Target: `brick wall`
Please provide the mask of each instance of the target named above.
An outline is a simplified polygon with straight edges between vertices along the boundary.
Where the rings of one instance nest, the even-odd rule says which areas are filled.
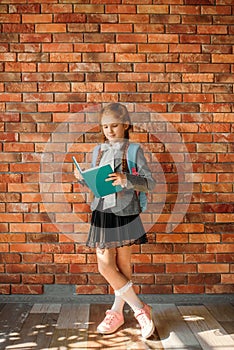
[[[234,158],[233,139],[234,26],[233,21],[234,8],[232,0],[114,0],[106,1],[40,0],[0,0],[0,190],[0,252],[0,289],[2,294],[42,294],[44,284],[76,284],[77,293],[109,293],[108,287],[97,271],[95,252],[80,244],[86,236],[90,214],[86,201],[86,192],[75,182],[71,157],[75,153],[80,162],[90,161],[90,152],[98,138],[96,114],[102,103],[119,101],[126,104],[138,124],[147,122],[147,128],[135,128],[133,139],[145,143],[146,154],[159,181],[156,191],[149,198],[149,211],[143,214],[143,221],[148,224],[150,244],[134,248],[132,260],[136,287],[139,293],[233,293],[233,237],[234,229],[233,162]],[[192,171],[184,175],[184,195],[180,196],[177,166],[181,162],[186,166],[185,151],[168,150],[169,141],[167,135],[180,137],[191,157]],[[172,212],[179,197],[181,202],[179,208],[186,213],[181,222],[173,226]],[[192,187],[190,205],[186,208],[186,185]],[[165,182],[161,181],[159,168],[164,175]],[[169,222],[173,230],[166,232]],[[155,130],[147,130],[155,124]]]

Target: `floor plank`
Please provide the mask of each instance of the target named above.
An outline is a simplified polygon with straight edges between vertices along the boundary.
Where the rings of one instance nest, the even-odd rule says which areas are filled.
[[[202,349],[199,343],[181,316],[179,312],[177,307],[173,304],[153,304],[154,316],[154,321],[160,338],[164,349],[175,349],[200,350]]]
[[[60,329],[87,329],[88,327],[89,315],[89,305],[87,304],[81,304],[83,305],[75,304],[66,304],[62,305],[60,314],[58,319],[57,328]]]
[[[21,328],[19,337],[16,337],[6,348],[6,350],[21,349],[39,349],[48,348],[50,344],[52,335],[54,331],[57,322],[58,314],[43,314],[40,313],[36,314],[29,314]]]
[[[205,304],[206,307],[209,311],[212,314],[225,330],[232,338],[234,341],[234,307],[231,303],[224,304],[218,303],[220,304]]]
[[[57,350],[76,349],[80,349],[84,350],[89,349],[87,342],[87,330],[83,329],[84,330],[74,329],[58,329],[56,328],[53,334],[52,340],[51,340],[49,349]]]
[[[4,349],[5,350],[7,346],[11,344],[12,340],[10,339],[16,339],[14,338],[20,337],[20,334],[22,326],[30,311],[32,307],[32,304],[16,303],[10,303],[5,305],[2,309],[0,313],[0,349]]]
[[[61,308],[61,304],[34,304],[30,312],[31,313],[60,313]]]
[[[182,316],[186,320],[188,325],[198,340],[201,345],[203,350],[234,350],[234,342],[232,338],[225,330],[221,325],[203,305],[196,305],[194,306],[180,306],[178,307]]]
[[[234,306],[231,304],[229,303],[225,304],[219,303],[217,304],[205,304],[205,306],[217,321],[224,322],[233,321],[234,323]]]
[[[76,304],[64,304],[61,308],[60,314],[58,318],[57,324],[52,337],[50,345],[50,348],[55,349],[84,349],[88,349],[87,345],[87,341],[88,335],[87,335],[89,324],[89,310],[90,306],[87,304],[78,305]]]

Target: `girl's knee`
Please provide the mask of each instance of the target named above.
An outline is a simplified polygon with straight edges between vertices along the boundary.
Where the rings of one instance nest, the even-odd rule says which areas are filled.
[[[105,250],[98,249],[97,252],[97,256],[98,270],[101,275],[105,277],[113,273],[114,270],[116,270],[116,266],[113,262],[113,261],[105,252]]]

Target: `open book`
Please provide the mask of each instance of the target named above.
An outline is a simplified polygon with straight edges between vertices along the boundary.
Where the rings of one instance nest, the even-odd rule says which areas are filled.
[[[120,185],[114,186],[112,185],[112,181],[105,181],[108,177],[109,174],[113,173],[113,170],[110,164],[108,164],[101,166],[94,167],[87,170],[82,171],[81,167],[80,166],[75,157],[72,157],[73,161],[88,187],[89,187],[96,197],[103,197],[110,194],[118,192],[122,190],[122,188]]]

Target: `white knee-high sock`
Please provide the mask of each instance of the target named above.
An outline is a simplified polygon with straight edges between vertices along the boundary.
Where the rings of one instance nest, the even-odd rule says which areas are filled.
[[[125,302],[120,296],[115,295],[114,303],[113,304],[111,310],[115,311],[121,314],[123,313],[123,310]]]
[[[120,289],[119,290],[115,290],[115,295],[120,297],[129,304],[129,305],[133,310],[134,312],[144,307],[142,302],[136,294],[132,286],[132,282],[130,281]]]

